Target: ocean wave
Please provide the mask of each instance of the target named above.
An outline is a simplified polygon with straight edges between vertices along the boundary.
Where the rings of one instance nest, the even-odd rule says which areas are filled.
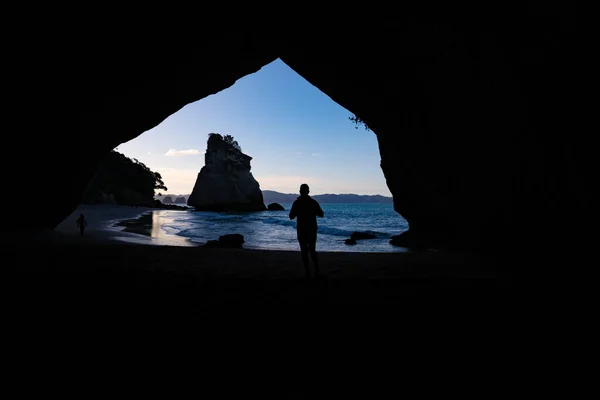
[[[378,238],[390,238],[392,234],[385,232],[376,231],[372,230],[361,230],[357,229],[351,230],[347,228],[332,227],[322,224],[318,226],[318,231],[320,234],[324,234],[349,238],[353,232],[362,232],[369,233],[374,235]],[[265,218],[260,221],[266,224],[272,224],[274,225],[291,227],[295,229],[296,225],[296,221],[287,220],[271,218]]]
[[[237,215],[217,215],[213,216],[211,215],[207,215],[209,216],[205,216],[204,220],[210,222],[246,222],[250,220],[252,220],[251,219],[245,216]]]
[[[318,234],[324,234],[343,237],[350,237],[351,231],[349,231],[342,229],[320,225],[319,227],[318,225]]]
[[[158,222],[162,226],[161,233],[187,238],[194,243],[201,244],[229,233],[241,233],[245,239],[245,247],[254,248],[297,250],[296,230],[297,220],[289,220],[287,211],[270,211],[255,213],[226,213],[210,212],[170,213],[162,214]],[[398,234],[407,228],[407,222],[392,210],[356,205],[334,206],[330,205],[325,218],[318,219],[318,241],[320,249],[325,251],[348,251],[348,246],[344,244],[344,240],[350,238],[353,232],[363,232],[372,234],[377,238],[370,240],[359,240],[359,245],[352,247],[352,251],[398,251],[396,247],[389,245],[389,238],[394,234]]]
[[[353,232],[363,232],[372,234],[376,236],[376,238],[390,238],[391,234],[390,233],[368,230],[351,230],[332,227],[324,226],[319,226],[318,233],[331,235],[338,236],[343,236],[349,238]]]
[[[277,225],[293,227],[295,228],[296,224],[296,222],[291,220],[280,219],[270,218],[266,218],[259,220],[262,222],[266,224],[273,224]]]
[[[378,238],[391,238],[392,234],[386,232],[382,232],[370,230],[366,230],[362,231],[356,231],[354,232],[359,232],[366,233],[374,235]]]

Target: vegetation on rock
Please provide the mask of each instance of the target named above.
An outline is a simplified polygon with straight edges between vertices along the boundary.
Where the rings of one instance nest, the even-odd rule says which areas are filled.
[[[99,164],[93,177],[84,193],[82,202],[86,204],[102,203],[107,195],[112,197],[117,204],[126,205],[154,205],[155,189],[167,190],[160,174],[151,170],[141,162],[136,159],[131,159],[113,149]]]
[[[242,152],[241,146],[238,143],[233,137],[232,135],[222,135],[218,133],[209,133],[209,138],[214,137],[218,138],[222,141],[232,146],[241,152]]]

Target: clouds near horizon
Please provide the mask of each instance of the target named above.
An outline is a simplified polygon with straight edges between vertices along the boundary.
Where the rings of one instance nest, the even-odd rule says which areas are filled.
[[[180,150],[173,149],[169,149],[165,154],[165,156],[184,156],[195,155],[200,154],[200,151],[196,149]]]
[[[191,193],[196,181],[199,171],[200,170],[186,169],[164,168],[156,168],[155,171],[159,173],[168,189],[167,191],[171,193],[187,194]]]

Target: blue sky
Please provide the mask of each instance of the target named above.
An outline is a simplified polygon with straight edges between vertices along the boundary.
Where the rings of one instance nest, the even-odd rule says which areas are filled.
[[[312,194],[337,193],[376,194],[391,196],[380,167],[380,158],[376,135],[362,127],[357,128],[348,118],[353,115],[296,73],[280,60],[276,60],[255,73],[240,79],[230,88],[186,106],[166,119],[161,124],[130,141],[117,146],[117,150],[128,157],[135,158],[162,176],[170,194],[191,194],[198,173],[203,166],[208,134],[212,132],[232,135],[246,154],[252,157],[251,172],[263,190],[273,190],[285,193],[297,193],[300,183],[308,183]]]

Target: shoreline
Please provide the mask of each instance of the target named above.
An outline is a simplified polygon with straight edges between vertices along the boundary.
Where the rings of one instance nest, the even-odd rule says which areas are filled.
[[[157,254],[155,259],[146,260],[147,265],[139,265],[143,269],[196,273],[199,267],[204,273],[215,268],[224,272],[223,267],[227,267],[226,276],[244,278],[261,276],[266,279],[290,277],[301,278],[303,274],[300,251],[294,250],[257,249],[253,248],[208,248],[180,237],[164,233],[155,238],[150,234],[152,222],[150,214],[158,209],[115,205],[81,205],[58,226],[50,236],[50,240],[39,240],[38,244],[48,243],[52,246],[62,244],[91,252],[100,251],[116,251]],[[496,273],[491,260],[475,261],[479,257],[458,253],[448,253],[432,251],[384,252],[355,252],[350,249],[346,251],[318,251],[324,273],[328,269],[333,277],[353,279],[375,279],[415,275],[414,265],[420,265],[419,276],[457,276],[474,278],[478,276],[484,280],[495,279]],[[82,238],[74,221],[82,212],[88,220],[88,226]],[[157,265],[169,254],[177,265],[165,269]]]
[[[152,220],[149,225],[145,217],[160,209],[145,207],[138,207],[118,205],[87,205],[83,204],[78,207],[54,229],[54,236],[56,241],[64,242],[87,243],[94,242],[98,244],[113,243],[117,242],[158,246],[172,246],[195,247],[198,245],[185,238],[164,233],[157,237],[153,237],[148,231],[151,226]],[[88,222],[83,238],[81,237],[75,221],[82,212]],[[185,212],[185,210],[170,210]]]
[[[77,243],[94,241],[98,243],[111,243],[116,242],[148,245],[190,247],[201,247],[206,243],[198,243],[189,238],[179,236],[167,233],[161,229],[160,223],[152,219],[153,211],[162,211],[162,209],[145,207],[137,207],[118,205],[80,205],[64,220],[60,223],[54,231],[55,241],[73,241]],[[380,254],[413,252],[408,249],[404,251],[356,251],[352,246],[348,246],[345,250],[318,250],[318,252],[346,253],[353,254],[357,253]],[[79,231],[75,223],[81,211],[89,222],[84,237],[80,237]],[[298,251],[293,249],[261,248],[244,245],[242,249],[250,250],[281,251],[293,252]],[[190,212],[187,210],[168,210],[172,212]],[[340,239],[341,243],[347,239]]]
[[[300,263],[300,254],[298,250],[261,249],[243,247],[239,249],[220,249],[206,248],[202,245],[181,237],[162,232],[158,238],[151,235],[152,221],[150,216],[152,212],[161,209],[115,205],[80,205],[64,220],[60,223],[52,233],[38,240],[39,244],[46,242],[52,245],[61,244],[90,247],[110,245],[118,247],[124,246],[174,248],[183,250],[190,248],[197,252],[213,252],[220,251],[224,253],[245,254],[273,254],[273,258],[279,258],[283,264],[287,263],[283,258],[295,257]],[[391,265],[396,263],[402,264],[407,260],[423,262],[428,264],[441,262],[448,259],[452,265],[458,265],[463,263],[461,259],[466,256],[461,253],[446,253],[434,251],[380,252],[357,252],[350,249],[346,251],[316,251],[323,257],[331,260],[334,264],[341,263],[356,268],[361,265],[371,265],[370,270],[374,272],[377,266]],[[82,238],[75,222],[81,212],[89,222]],[[170,249],[171,253],[178,250]],[[179,212],[188,212],[183,209]]]

